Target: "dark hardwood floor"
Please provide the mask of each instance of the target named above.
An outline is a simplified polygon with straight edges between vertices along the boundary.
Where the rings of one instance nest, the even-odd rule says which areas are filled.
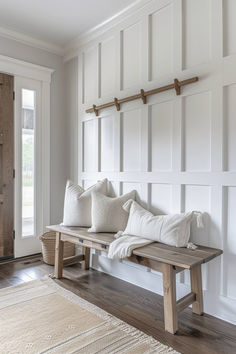
[[[65,267],[63,279],[55,281],[76,294],[123,320],[133,326],[152,336],[162,343],[171,346],[176,350],[184,354],[194,354],[217,353],[232,354],[236,353],[236,326],[215,318],[209,315],[200,316],[192,314],[191,309],[187,309],[179,314],[179,332],[175,335],[171,335],[164,331],[162,297],[153,293],[105,274],[93,270],[85,271],[81,270],[80,265]],[[35,257],[2,264],[0,262],[0,288],[15,285],[45,276],[53,272],[53,267],[47,265],[42,262],[40,256]]]

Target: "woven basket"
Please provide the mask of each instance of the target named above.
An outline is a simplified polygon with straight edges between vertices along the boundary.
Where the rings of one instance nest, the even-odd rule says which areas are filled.
[[[43,234],[40,238],[42,244],[42,248],[43,260],[46,264],[53,265],[55,264],[55,252],[56,236],[56,232],[52,231]],[[63,258],[65,258],[76,255],[75,254],[75,245],[73,244],[68,242],[64,242],[64,251]]]

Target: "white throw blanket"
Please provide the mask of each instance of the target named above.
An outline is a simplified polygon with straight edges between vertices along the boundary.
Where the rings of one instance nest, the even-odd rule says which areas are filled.
[[[134,249],[153,243],[154,241],[143,238],[141,238],[137,236],[126,235],[122,235],[120,236],[116,234],[117,239],[112,242],[109,247],[108,256],[108,258],[113,259],[123,259],[131,256]],[[195,250],[197,246],[190,242],[187,244],[187,248],[191,249]]]
[[[136,236],[124,235],[121,236],[122,232],[120,232],[115,235],[116,239],[116,240],[111,243],[109,247],[108,258],[113,259],[123,259],[131,256],[132,253],[134,249],[153,243],[153,240],[150,240]]]

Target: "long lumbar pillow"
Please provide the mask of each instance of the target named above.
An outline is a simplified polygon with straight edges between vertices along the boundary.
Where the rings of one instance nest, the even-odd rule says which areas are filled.
[[[181,214],[166,215],[162,215],[154,216],[153,214],[142,207],[136,202],[132,200],[128,200],[123,206],[124,210],[126,210],[129,214],[128,222],[126,227],[122,235],[127,235],[138,236],[147,239],[166,244],[171,246],[180,247],[187,247],[189,242],[190,236],[190,224],[192,220],[195,213],[197,217],[197,227],[203,227],[202,218],[202,213],[193,211]],[[194,248],[194,244],[190,244],[190,248]],[[119,237],[121,234],[119,232]]]
[[[135,199],[135,194],[136,194],[135,190],[119,197],[113,198],[104,195],[98,192],[92,192],[92,227],[87,231],[92,232],[117,232],[125,229],[128,219],[128,215],[126,211],[122,208],[125,202],[131,199]]]
[[[91,195],[93,191],[97,191],[106,195],[107,193],[107,179],[98,182],[86,190],[85,190],[80,186],[70,181],[67,181],[65,193],[64,207],[63,226],[72,226],[91,227]]]

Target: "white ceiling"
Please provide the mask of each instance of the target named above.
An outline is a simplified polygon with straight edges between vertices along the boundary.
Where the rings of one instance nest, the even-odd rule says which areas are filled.
[[[0,27],[16,31],[28,36],[34,37],[40,40],[50,42],[60,46],[64,46],[69,41],[92,28],[107,20],[137,1],[133,0],[0,0]]]

